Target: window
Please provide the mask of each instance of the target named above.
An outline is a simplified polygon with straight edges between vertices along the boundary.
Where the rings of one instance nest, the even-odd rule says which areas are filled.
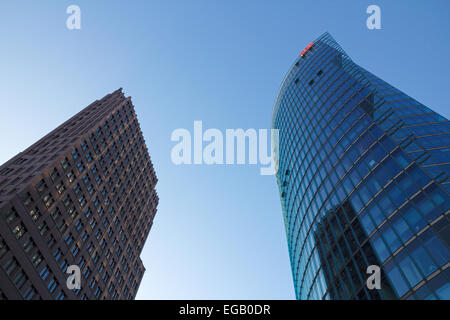
[[[92,289],[96,286],[97,282],[95,279],[96,278],[92,278],[90,282],[89,283],[89,287]]]
[[[65,296],[65,295],[61,289],[57,295],[55,299],[58,300],[64,300]]]
[[[48,288],[51,294],[52,293],[53,293],[56,288],[58,285],[58,283],[54,277],[50,280],[50,281],[47,287],[48,287]]]
[[[88,268],[87,266],[83,272],[83,276],[84,275],[87,280],[88,278],[91,273],[91,271],[89,267]]]
[[[96,233],[96,239],[99,240],[102,236],[102,234],[101,229],[98,229]]]
[[[45,182],[43,178],[42,180],[40,180],[36,186],[37,191],[39,191],[41,193],[46,189],[48,188],[47,184]]]
[[[100,148],[97,144],[96,146],[95,144],[94,149],[95,154],[98,154],[96,155],[100,154]]]
[[[67,230],[68,226],[66,222],[62,219],[57,225],[57,227],[60,233],[64,233]]]
[[[38,227],[39,231],[39,232],[41,235],[42,236],[48,231],[48,227],[46,223],[45,222],[44,220]]]
[[[60,176],[56,168],[55,168],[50,172],[50,176],[53,181],[54,181]]]
[[[74,160],[77,160],[80,156],[77,149],[75,148],[71,153]]]
[[[31,286],[24,292],[23,297],[26,300],[32,300],[35,295],[37,294],[36,289],[32,286]]]
[[[92,212],[90,208],[89,207],[85,209],[84,213],[87,219],[88,218],[92,215]]]
[[[53,220],[56,221],[61,215],[61,213],[58,207],[55,206],[51,211],[50,209],[50,214]]]
[[[84,180],[82,181],[86,184],[89,183],[90,180],[88,175],[84,175],[82,179]]]
[[[392,223],[393,227],[398,234],[400,238],[403,242],[405,242],[413,235],[410,229],[407,224],[401,216],[400,214],[396,214],[392,219]]]
[[[66,259],[64,259],[60,265],[60,269],[65,273],[68,267],[68,263]]]
[[[80,269],[85,265],[86,261],[84,257],[82,255],[78,260],[78,261],[77,263],[80,268]]]
[[[74,240],[74,238],[71,233],[68,233],[65,238],[65,242],[68,247]]]
[[[34,203],[34,201],[30,193],[28,191],[25,196],[25,198],[23,202],[24,206],[26,206],[26,207],[30,205],[33,201]]]
[[[54,256],[56,261],[58,262],[62,256],[62,252],[60,248],[59,248],[56,250],[55,251],[53,255]]]
[[[92,184],[87,188],[89,195],[90,193],[91,197],[94,192],[94,188]]]
[[[13,234],[15,235],[16,239],[20,239],[26,232],[26,230],[23,224],[21,223],[17,224],[12,230]]]
[[[67,196],[63,197],[62,201],[65,207],[67,207],[73,203],[72,199],[68,196],[70,195],[65,195]]]
[[[54,200],[51,194],[49,192],[48,194],[42,197],[42,200],[47,208],[51,206],[54,202]]]
[[[411,228],[413,231],[417,232],[423,228],[426,224],[422,217],[415,208],[408,204],[406,206],[402,208],[402,214],[404,218]]]
[[[76,165],[78,169],[78,170],[80,173],[84,171],[85,167],[82,161],[81,161],[76,164]]]
[[[408,249],[411,253],[411,256],[414,261],[420,269],[420,270],[425,276],[429,276],[431,273],[435,271],[437,267],[434,263],[432,259],[423,247],[419,245],[418,241],[414,241],[409,247]]]
[[[404,256],[404,251],[401,251],[399,255],[395,257],[395,259],[399,265],[411,287],[414,287],[422,278],[422,277],[418,269],[409,256]]]
[[[79,249],[77,245],[75,244],[74,244],[71,250],[73,256],[76,257],[79,252]]]
[[[75,175],[72,169],[70,172],[68,172],[66,176],[67,176],[69,183],[72,183],[75,179]]]
[[[94,229],[96,227],[97,223],[96,219],[94,218],[92,218],[89,223],[91,227],[91,229]]]
[[[18,217],[16,210],[13,208],[12,207],[5,215],[5,219],[8,224],[9,224],[15,220],[19,218]]]
[[[18,263],[16,259],[14,258],[10,258],[5,264],[3,267],[8,276],[12,276],[11,275],[18,267]]]
[[[73,190],[76,196],[77,195],[83,190],[81,190],[81,186],[77,183],[73,188]]]
[[[91,243],[88,245],[88,253],[91,254],[94,248],[94,246],[93,242],[89,242]]]
[[[42,280],[46,280],[46,279],[50,273],[50,270],[48,266],[46,266],[48,265],[44,266],[40,273],[40,276]]]
[[[91,133],[89,136],[89,138],[92,144],[96,141],[94,133]]]
[[[82,150],[85,151],[88,149],[88,145],[86,141],[83,141],[81,144]]]
[[[37,221],[41,216],[41,214],[38,208],[36,206],[34,209],[30,210],[29,214],[31,218],[35,221]]]
[[[85,154],[87,155],[85,156],[88,163],[90,163],[94,160],[93,159],[91,152],[87,153],[89,154]],[[95,170],[96,171],[95,166],[93,167]],[[92,172],[95,174],[97,172]]]
[[[51,249],[56,243],[56,241],[52,234],[49,234],[49,235],[46,240],[47,244],[47,246]]]
[[[370,239],[374,248],[380,259],[382,261],[386,260],[389,255],[390,255],[389,251],[384,242],[382,237],[380,236],[380,232],[378,232]]]
[[[88,236],[87,232],[85,231],[87,230],[83,230],[83,232],[81,236],[82,241],[85,242],[87,240]]]
[[[98,262],[99,258],[99,254],[96,252],[93,257],[93,262],[95,266]]]
[[[34,253],[31,258],[31,261],[34,267],[37,268],[41,262],[42,262],[43,258],[42,254],[38,251]]]
[[[68,158],[67,157],[61,161],[61,166],[62,164],[63,169],[67,169],[70,165]]]
[[[450,254],[444,243],[437,237],[434,234],[430,229],[426,230],[420,237],[425,245],[425,247],[431,254],[438,265],[441,266],[448,262],[450,259]]]
[[[81,207],[84,207],[85,206],[87,202],[84,196],[85,195],[80,195],[82,196],[78,198],[79,203]]]
[[[5,168],[1,170],[0,171],[0,175],[8,175],[10,173],[14,171],[14,169],[10,168]]]
[[[20,270],[15,277],[14,276],[13,282],[16,287],[16,288],[20,290],[25,282],[29,279],[28,278],[25,274],[23,270]]]
[[[2,240],[0,240],[0,259],[9,251],[7,246],[5,242]]]
[[[79,231],[82,229],[83,225],[83,222],[82,224],[81,219],[78,219],[76,223],[75,224],[76,230]]]
[[[110,277],[108,273],[109,272],[105,272],[102,277],[102,279],[105,283],[109,281]]]
[[[102,293],[102,290],[98,287],[97,287],[94,293],[94,296],[97,298],[95,299],[99,299]]]
[[[57,183],[55,187],[58,193],[61,194],[65,191],[65,186],[63,181],[59,182],[58,185]]]

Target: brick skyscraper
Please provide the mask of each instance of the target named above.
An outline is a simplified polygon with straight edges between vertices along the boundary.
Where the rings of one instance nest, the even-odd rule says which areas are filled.
[[[157,180],[130,97],[126,98],[120,89],[90,105],[27,149],[4,164],[0,168],[0,299],[134,299],[145,269],[139,256],[149,232],[157,209],[158,199],[155,189]],[[65,271],[69,265],[78,265],[81,270],[81,290],[69,290],[66,285],[68,275]]]
[[[450,124],[448,120],[355,63],[329,34],[325,33],[303,50],[292,66],[283,82],[273,114],[273,129],[279,129],[279,168],[277,176],[286,230],[295,290],[298,299],[362,300],[367,299],[402,299],[407,300],[450,299],[450,168],[449,164]],[[367,286],[368,266],[379,266],[381,277],[380,289],[371,289]]]

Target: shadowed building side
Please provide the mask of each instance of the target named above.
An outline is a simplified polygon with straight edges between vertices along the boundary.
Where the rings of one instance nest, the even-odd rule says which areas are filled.
[[[139,257],[151,227],[157,209],[158,199],[155,189],[157,180],[130,97],[126,98],[120,89],[90,105],[27,149],[8,161],[0,167],[0,299],[134,299],[145,269]],[[69,290],[66,285],[67,276],[66,271],[69,265],[78,265],[81,270],[81,290]]]

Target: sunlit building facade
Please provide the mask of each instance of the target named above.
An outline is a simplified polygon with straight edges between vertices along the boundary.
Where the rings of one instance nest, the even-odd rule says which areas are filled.
[[[280,192],[296,296],[300,299],[450,299],[450,226],[448,213],[450,208],[450,124],[448,120],[354,63],[333,38],[327,32],[304,49],[285,77],[274,109],[272,127],[280,130],[279,157],[277,180]],[[381,289],[368,289],[366,281],[369,276],[366,269],[370,264],[381,267]]]

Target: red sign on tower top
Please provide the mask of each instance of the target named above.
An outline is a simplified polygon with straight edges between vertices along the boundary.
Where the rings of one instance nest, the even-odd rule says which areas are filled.
[[[301,55],[302,58],[306,53],[307,52],[313,47],[314,43],[312,42],[301,52],[300,56]]]

